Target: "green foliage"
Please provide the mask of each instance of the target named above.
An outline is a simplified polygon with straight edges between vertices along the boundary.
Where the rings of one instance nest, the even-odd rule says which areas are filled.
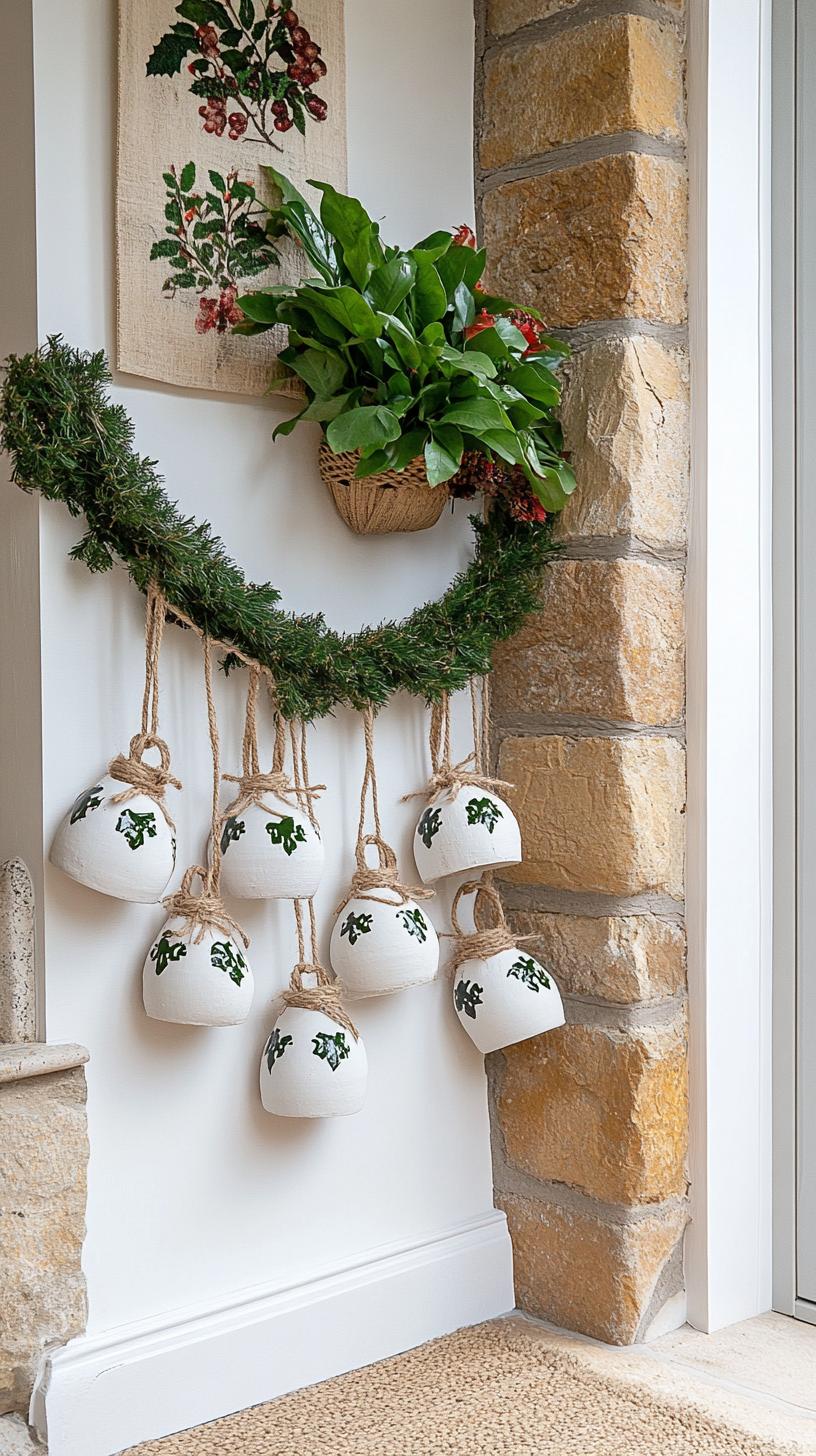
[[[373,923],[373,915],[366,913],[355,915],[350,911],[341,929],[341,937],[348,936],[349,944],[353,947],[362,935],[370,933]]]
[[[403,470],[411,460],[424,455],[428,485],[436,486],[454,477],[467,450],[518,465],[546,510],[559,511],[576,483],[561,450],[561,437],[554,411],[560,391],[554,372],[568,350],[563,343],[541,333],[532,341],[508,320],[487,312],[487,296],[478,291],[486,255],[442,232],[406,251],[382,243],[379,227],[357,200],[339,193],[326,183],[310,183],[322,193],[319,218],[284,175],[266,166],[275,190],[269,232],[276,237],[287,231],[301,245],[319,277],[246,295],[238,301],[247,321],[237,326],[238,332],[257,333],[279,324],[289,328],[289,346],[279,357],[304,384],[308,405],[277,430],[288,434],[301,418],[320,422],[333,452],[360,451],[359,476],[386,469]]]
[[[85,818],[88,812],[93,810],[101,805],[103,794],[103,785],[97,785],[80,794],[74,802],[71,809],[69,823],[73,825]]]
[[[325,1032],[317,1033],[313,1039],[313,1054],[322,1060],[327,1061],[332,1071],[336,1070],[342,1061],[349,1057],[350,1051],[345,1035],[341,1030],[333,1035]]]
[[[280,845],[289,858],[294,853],[298,844],[306,842],[306,834],[303,826],[295,823],[294,819],[290,816],[283,816],[279,821],[267,823],[265,827],[273,845]]]
[[[405,907],[396,913],[403,925],[410,935],[415,936],[422,945],[427,939],[427,923],[418,907],[412,910]]]
[[[122,833],[132,851],[142,847],[148,838],[155,838],[157,833],[155,815],[151,810],[140,813],[126,808],[119,816],[115,827],[117,832]]]
[[[246,974],[247,966],[244,956],[229,940],[224,942],[214,942],[211,947],[210,959],[213,967],[228,973],[229,977],[236,985],[240,986]]]
[[[276,1026],[268,1038],[264,1052],[267,1062],[268,1071],[271,1072],[275,1062],[283,1056],[288,1045],[292,1044],[293,1039],[291,1035],[282,1035]]]
[[[239,280],[255,276],[280,261],[278,251],[267,236],[264,227],[267,209],[257,200],[254,184],[240,180],[235,170],[225,177],[211,169],[208,174],[209,187],[204,194],[195,191],[197,173],[195,164],[190,160],[178,173],[175,165],[163,174],[166,189],[165,236],[151,245],[150,261],[164,260],[171,270],[164,281],[163,290],[171,298],[180,290],[194,289],[198,294],[211,287],[223,290],[234,286]]]
[[[550,979],[542,966],[532,958],[522,956],[509,969],[507,973],[508,978],[512,977],[518,979],[538,994],[541,988],[550,989],[551,985]]]
[[[428,807],[421,815],[416,832],[426,847],[431,848],[433,839],[440,829],[442,824],[441,811],[439,807]]]
[[[156,964],[156,976],[161,975],[169,964],[177,961],[186,956],[188,947],[181,941],[172,942],[164,934],[151,950],[150,957]]]
[[[488,833],[492,834],[497,823],[503,816],[502,810],[495,801],[487,797],[469,799],[466,808],[467,821],[469,825],[481,824],[488,828]]]
[[[463,1013],[472,1019],[476,1019],[476,1009],[482,1002],[483,998],[482,994],[483,990],[478,984],[463,980],[458,982],[455,989],[455,1006],[458,1012]]]
[[[88,528],[71,553],[94,571],[105,571],[119,559],[142,592],[155,580],[170,601],[212,637],[232,645],[271,671],[285,716],[310,719],[330,713],[337,703],[382,705],[400,689],[429,701],[465,687],[472,676],[489,671],[494,644],[511,636],[537,604],[541,570],[554,551],[547,529],[529,529],[497,507],[486,523],[475,519],[476,557],[439,601],[424,604],[401,623],[385,622],[348,636],[330,631],[320,615],[294,615],[275,609],[281,594],[270,584],[249,583],[208,523],[183,516],[165,492],[154,462],[134,452],[132,423],[122,405],[112,405],[105,391],[110,377],[104,353],[82,354],[53,337],[40,351],[8,360],[0,407],[1,442],[11,457],[13,479],[21,488],[65,504],[72,515],[85,515]]]
[[[245,832],[245,821],[239,819],[233,816],[229,816],[224,822],[220,839],[220,847],[222,855],[226,852],[231,843],[238,841]]]

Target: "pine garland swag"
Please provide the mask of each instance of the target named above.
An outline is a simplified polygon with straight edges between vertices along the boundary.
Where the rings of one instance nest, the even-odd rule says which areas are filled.
[[[12,458],[14,483],[65,504],[72,515],[85,515],[88,529],[70,553],[93,571],[109,570],[117,557],[143,593],[154,581],[167,599],[210,637],[233,646],[268,670],[275,678],[280,708],[286,717],[310,720],[330,713],[337,704],[380,706],[400,690],[433,702],[466,686],[473,677],[489,672],[493,645],[513,635],[536,605],[542,568],[556,552],[548,527],[519,525],[498,507],[486,523],[474,517],[475,557],[439,600],[421,606],[401,623],[387,622],[346,636],[328,629],[322,614],[295,616],[276,607],[281,595],[271,584],[250,584],[207,523],[183,516],[165,492],[154,462],[133,450],[134,427],[124,407],[110,402],[105,389],[111,378],[105,355],[74,350],[55,335],[37,352],[8,358],[0,405],[0,439]]]

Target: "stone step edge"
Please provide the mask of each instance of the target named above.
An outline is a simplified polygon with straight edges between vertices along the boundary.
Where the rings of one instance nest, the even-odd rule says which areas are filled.
[[[86,1064],[90,1057],[86,1048],[76,1044],[53,1045],[42,1043],[23,1043],[19,1044],[0,1044],[0,1086],[40,1076],[75,1069]]]

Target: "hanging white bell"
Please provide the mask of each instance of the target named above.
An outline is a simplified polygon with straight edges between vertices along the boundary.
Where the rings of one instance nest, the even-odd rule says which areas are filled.
[[[504,918],[500,897],[493,886],[482,881],[463,885],[455,896],[451,919],[458,943],[454,959],[453,994],[454,1008],[462,1026],[482,1053],[489,1053],[554,1029],[564,1024],[563,1006],[557,985],[550,972],[537,960],[516,944]],[[474,892],[476,896],[474,907],[475,931],[467,936],[462,933],[457,914],[461,897]],[[479,929],[479,916],[487,905],[491,906],[496,923],[493,929]]]
[[[222,820],[220,840],[222,856],[222,888],[232,897],[249,899],[311,899],[316,892],[323,873],[325,853],[320,833],[307,814],[284,799],[264,794],[263,805],[254,802],[234,814],[228,813]]]
[[[491,790],[472,784],[462,783],[434,797],[420,815],[414,835],[414,854],[421,880],[427,883],[452,875],[477,869],[495,869],[519,863],[522,859],[521,836],[517,819],[508,805]]]
[[[155,776],[156,794],[135,791],[127,779],[104,774],[78,796],[59,827],[51,847],[50,861],[73,879],[97,891],[129,902],[159,903],[164,895],[175,869],[176,838],[174,829],[162,809],[165,784],[181,787],[169,773],[169,753],[161,740],[133,739],[129,758],[121,756],[110,765],[125,774]],[[154,769],[140,761],[142,751],[157,746],[162,756],[162,767]]]
[[[254,978],[245,954],[246,943],[217,900],[201,897],[197,902],[191,895],[191,880],[198,874],[205,883],[207,873],[200,867],[195,867],[185,875],[181,890],[166,901],[170,915],[148,952],[143,969],[143,998],[146,1014],[153,1019],[194,1026],[220,1027],[237,1025],[245,1021],[251,1009],[254,992]],[[223,920],[222,925],[209,918],[214,915]],[[203,916],[199,921],[194,918],[198,912]]]
[[[357,867],[348,898],[342,903],[333,928],[330,945],[331,965],[345,992],[353,999],[389,994],[434,980],[438,970],[440,949],[437,932],[425,911],[398,882],[395,852],[376,833],[359,840],[357,851]],[[376,847],[380,857],[379,869],[371,869],[366,865],[365,852],[368,845]]]
[[[262,1104],[267,1112],[284,1117],[320,1118],[350,1115],[358,1112],[364,1104],[368,1073],[367,1059],[363,1043],[346,1018],[339,1023],[329,1012],[338,995],[333,987],[323,987],[325,1009],[287,1003],[265,1043],[260,1065],[260,1088]],[[298,971],[293,975],[293,987],[300,987]],[[286,995],[300,999],[296,989]]]

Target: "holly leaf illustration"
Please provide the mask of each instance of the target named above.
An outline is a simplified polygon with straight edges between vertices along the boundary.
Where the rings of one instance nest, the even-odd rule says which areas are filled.
[[[166,75],[171,76],[179,72],[187,55],[197,47],[195,33],[183,34],[171,31],[164,35],[154,48],[147,63],[146,72],[148,76]]]
[[[537,994],[541,988],[550,989],[551,985],[550,979],[543,967],[531,957],[522,956],[510,967],[507,973],[508,978],[512,977],[518,979]]]
[[[247,968],[246,962],[241,952],[229,941],[223,942],[214,942],[211,948],[211,964],[216,968],[226,972],[235,985],[240,986],[245,976]]]
[[[418,908],[412,910],[405,907],[396,913],[403,925],[410,935],[415,936],[422,945],[427,939],[427,922]]]
[[[313,1054],[328,1063],[332,1071],[336,1070],[342,1061],[349,1057],[350,1051],[345,1035],[341,1030],[333,1035],[325,1032],[317,1033],[313,1039]]]
[[[297,848],[298,844],[306,842],[305,828],[300,824],[296,825],[294,819],[290,816],[284,816],[279,821],[267,823],[266,828],[273,845],[280,845],[288,856],[292,855]]]
[[[351,946],[355,945],[357,941],[362,935],[370,933],[373,923],[373,915],[366,913],[356,915],[350,912],[341,929],[341,938],[346,935]]]
[[[491,835],[499,819],[503,817],[502,810],[494,800],[486,797],[470,799],[466,806],[467,821],[469,825],[483,824]]]
[[[181,941],[171,942],[168,937],[163,935],[151,950],[150,957],[155,963],[157,976],[161,975],[169,964],[177,961],[186,956],[188,947]]]
[[[476,1007],[482,1003],[482,997],[483,988],[476,984],[463,980],[458,983],[455,989],[455,1005],[458,1012],[466,1014],[469,1018],[476,1019]]]
[[[155,838],[157,833],[155,815],[151,810],[141,813],[126,809],[120,814],[115,827],[117,832],[122,833],[131,850],[137,850],[145,844],[147,838]]]
[[[268,1039],[264,1052],[269,1072],[271,1072],[275,1062],[283,1056],[288,1045],[292,1044],[293,1039],[291,1035],[282,1035],[276,1026]]]
[[[439,807],[425,809],[421,817],[416,832],[427,848],[431,848],[433,839],[440,829],[442,824],[441,811]]]
[[[70,824],[72,825],[85,818],[88,813],[101,805],[103,794],[103,785],[97,785],[85,791],[75,800],[70,813]]]

